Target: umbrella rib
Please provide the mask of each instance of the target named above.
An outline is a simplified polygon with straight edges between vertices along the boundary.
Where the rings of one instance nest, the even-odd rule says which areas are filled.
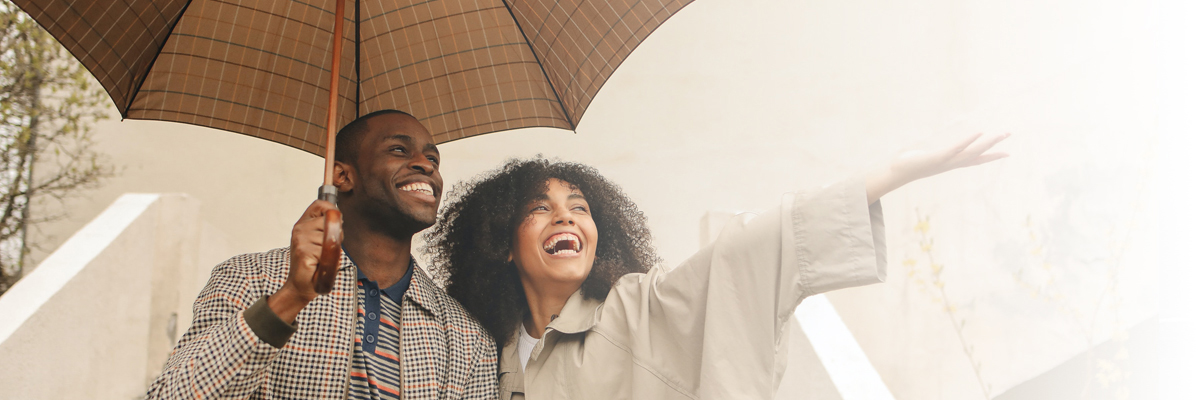
[[[576,127],[571,116],[568,112],[558,92],[548,74],[542,61],[533,47],[520,22],[516,19],[515,14],[512,9],[507,0],[501,0],[510,14],[516,26],[517,26],[532,54],[539,66],[559,105],[572,131],[575,131]]]
[[[189,0],[181,9],[177,17],[171,24],[170,28],[163,40],[153,58],[138,81],[137,84],[130,93],[129,99],[121,113],[123,118],[127,118],[130,110],[141,88],[147,79],[150,72],[155,65],[168,41],[172,36],[179,22],[190,7],[194,0]]]
[[[355,120],[361,116],[360,108],[362,96],[361,91],[362,87],[361,82],[361,14],[360,0],[355,0],[355,74],[356,86],[355,109]]]

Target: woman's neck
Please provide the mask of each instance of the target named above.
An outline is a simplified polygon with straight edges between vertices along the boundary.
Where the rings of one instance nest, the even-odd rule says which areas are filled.
[[[540,339],[546,328],[553,319],[557,318],[571,295],[578,290],[578,287],[571,288],[557,287],[552,288],[538,287],[522,280],[523,285],[530,313],[522,322],[526,330],[532,337]]]

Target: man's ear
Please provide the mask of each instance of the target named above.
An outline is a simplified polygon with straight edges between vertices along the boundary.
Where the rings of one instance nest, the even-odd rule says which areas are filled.
[[[357,179],[356,172],[353,167],[340,161],[334,161],[333,184],[337,189],[339,193],[351,192],[355,185]]]

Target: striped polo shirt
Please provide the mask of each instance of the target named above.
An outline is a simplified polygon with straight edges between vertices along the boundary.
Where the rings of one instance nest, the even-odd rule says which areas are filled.
[[[401,305],[405,293],[409,287],[416,264],[411,260],[407,273],[396,283],[390,287],[381,289],[358,269],[357,294],[358,301],[354,347],[351,365],[349,399],[400,399],[401,377],[400,351],[401,347]]]

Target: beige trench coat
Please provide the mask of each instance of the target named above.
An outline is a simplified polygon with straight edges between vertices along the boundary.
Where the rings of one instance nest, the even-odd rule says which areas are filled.
[[[787,362],[787,322],[802,298],[832,290],[883,281],[887,268],[881,207],[878,202],[867,206],[863,181],[852,180],[811,192],[785,195],[779,209],[756,217],[744,214],[731,221],[715,242],[672,270],[656,267],[647,273],[622,276],[602,302],[574,294],[535,347],[522,374],[514,340],[502,350],[500,360],[500,399],[748,399],[773,399]]]

